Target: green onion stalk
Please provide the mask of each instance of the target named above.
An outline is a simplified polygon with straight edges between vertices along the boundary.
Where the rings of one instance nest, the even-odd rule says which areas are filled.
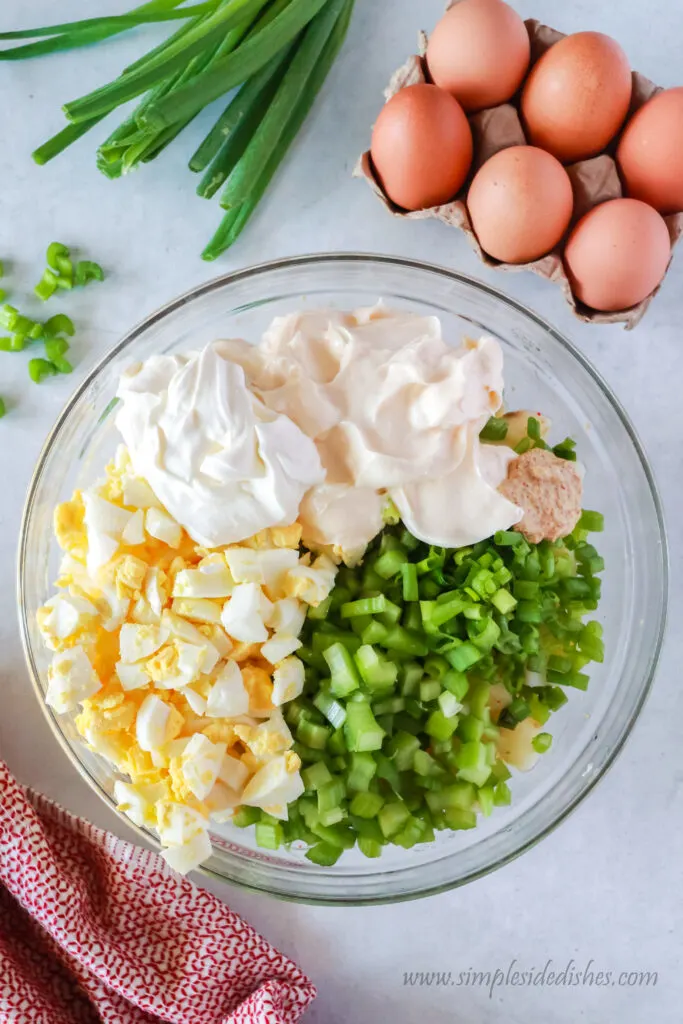
[[[190,170],[203,174],[196,192],[207,200],[220,193],[220,203],[226,212],[215,234],[201,255],[211,261],[233,245],[250,219],[311,110],[344,41],[353,11],[354,0],[208,0],[192,3],[181,0],[153,0],[122,15],[104,16],[0,34],[0,40],[13,44],[0,51],[0,61],[18,60],[93,45],[143,25],[180,21],[179,27],[165,40],[123,70],[115,80],[63,105],[68,124],[34,151],[33,158],[40,165],[47,164],[126,102],[137,99],[136,107],[97,148],[97,168],[111,180],[155,159],[180,135],[206,105],[232,91],[237,91],[189,160]],[[83,266],[70,273],[49,263],[35,293],[44,301],[71,281],[77,285],[96,278],[96,272]]]

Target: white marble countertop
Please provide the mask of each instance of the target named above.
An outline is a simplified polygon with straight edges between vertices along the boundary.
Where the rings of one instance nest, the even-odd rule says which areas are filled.
[[[70,296],[68,307],[84,327],[75,344],[76,374],[36,389],[27,379],[24,357],[3,355],[0,389],[11,410],[0,426],[0,564],[4,585],[0,591],[1,684],[0,753],[19,778],[100,825],[122,834],[127,831],[80,779],[50,734],[28,682],[18,635],[14,586],[15,549],[25,489],[44,438],[75,383],[133,323],[182,291],[223,271],[279,256],[322,250],[360,250],[400,254],[436,261],[487,280],[538,310],[574,340],[604,375],[630,414],[654,465],[671,526],[672,581],[671,626],[654,691],[622,755],[604,780],[570,819],[532,851],[497,873],[456,892],[394,907],[342,910],[282,904],[220,885],[210,886],[284,951],[298,960],[320,989],[306,1020],[312,1024],[447,1023],[478,1024],[601,1024],[605,1021],[679,1023],[683,988],[679,957],[683,928],[683,760],[681,756],[681,698],[683,540],[676,524],[683,494],[678,424],[681,413],[681,314],[683,310],[683,252],[679,256],[644,323],[631,334],[614,327],[587,328],[571,317],[558,289],[527,274],[504,277],[484,270],[459,234],[430,221],[408,225],[392,219],[350,170],[364,145],[390,72],[412,49],[418,28],[434,25],[442,0],[359,0],[346,50],[286,165],[240,243],[214,267],[197,258],[218,219],[218,207],[198,200],[184,162],[210,120],[205,116],[155,165],[114,184],[98,174],[88,136],[44,170],[31,163],[30,151],[61,126],[59,105],[110,78],[153,36],[125,39],[80,53],[0,67],[0,257],[7,262],[9,287],[37,280],[46,244],[55,238],[76,244],[110,270],[107,283]],[[597,4],[585,0],[513,0],[519,11],[569,32],[589,28],[610,32],[622,42],[634,67],[666,86],[680,84],[683,5],[667,0]],[[658,972],[657,986],[499,987],[418,987],[404,986],[403,971],[505,971],[513,960],[520,969],[541,968],[549,958],[560,971],[569,961],[598,970]],[[0,20],[3,29],[125,9],[123,0],[4,1]]]

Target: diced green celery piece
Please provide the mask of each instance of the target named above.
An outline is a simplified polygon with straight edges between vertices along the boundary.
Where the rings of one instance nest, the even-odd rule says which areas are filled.
[[[388,634],[389,630],[385,625],[373,619],[361,635],[361,640],[364,645],[371,645],[382,642]]]
[[[307,618],[315,621],[318,620],[325,620],[328,615],[332,601],[331,596],[329,596],[321,602],[318,606],[314,607],[313,606],[309,607],[307,614]]]
[[[451,693],[459,701],[463,701],[468,693],[469,685],[465,674],[454,669],[450,669],[443,677],[441,681],[443,687]]]
[[[378,822],[376,818],[368,819],[362,818],[354,815],[350,815],[349,822],[351,826],[359,836],[370,838],[377,842],[381,845],[385,845],[387,841],[383,835]]]
[[[416,662],[408,662],[401,666],[400,672],[401,682],[401,691],[404,696],[410,696],[415,694],[418,690],[419,683],[423,676],[423,670],[421,665]]]
[[[394,801],[384,804],[377,816],[378,821],[383,835],[388,839],[398,833],[410,817],[410,812],[404,803],[400,801]]]
[[[373,859],[381,856],[382,846],[378,841],[372,838],[364,836],[359,836],[358,841],[358,847],[360,851],[365,857]]]
[[[330,754],[336,756],[345,755],[347,751],[346,743],[343,731],[343,727],[338,727],[330,738],[327,745],[327,749]]]
[[[326,826],[334,825],[344,820],[348,813],[340,806],[335,806],[319,814],[319,824]]]
[[[407,732],[398,731],[391,739],[387,745],[387,753],[393,760],[396,767],[399,772],[409,770],[413,768],[413,763],[416,752],[420,749],[420,743],[417,737]]]
[[[345,796],[345,786],[343,782],[340,778],[332,778],[332,780],[322,785],[317,787],[317,802],[318,812],[321,817],[324,812],[340,806]]]
[[[494,803],[494,789],[492,785],[480,787],[477,793],[477,800],[480,810],[484,817],[489,817],[493,811]]]
[[[458,727],[458,734],[463,742],[479,742],[482,737],[484,729],[484,722],[471,714],[461,718]]]
[[[428,702],[437,699],[441,691],[441,685],[439,681],[435,679],[425,679],[419,685],[419,699],[423,702]]]
[[[394,835],[391,841],[394,845],[400,846],[405,849],[410,849],[418,843],[423,841],[423,833],[424,831],[422,823],[412,816],[408,820],[398,833]]]
[[[296,732],[297,739],[303,744],[315,750],[324,750],[331,735],[331,730],[326,726],[319,725],[304,718],[300,719]]]
[[[371,645],[363,644],[354,655],[355,664],[363,682],[370,687],[392,687],[396,680],[398,675],[398,669],[396,665],[384,657]]]
[[[376,720],[369,705],[366,701],[349,701],[346,706],[347,715],[344,728],[348,749],[353,752],[364,752],[380,750],[384,737],[384,732]]]
[[[301,770],[302,779],[307,790],[312,790],[316,791],[325,786],[333,782],[333,777],[325,763],[321,761],[311,765]]]
[[[476,717],[483,719],[489,707],[490,692],[491,688],[489,684],[483,683],[479,683],[469,689],[468,700],[470,709],[470,713]]]
[[[492,772],[486,754],[486,745],[477,741],[464,742],[454,757],[459,768],[458,777],[463,780],[481,786],[485,784]]]
[[[483,658],[483,652],[479,650],[472,644],[468,642],[465,642],[447,652],[445,656],[455,670],[460,672],[464,672]]]
[[[387,551],[376,560],[374,567],[375,572],[385,581],[399,574],[402,570],[402,566],[408,562],[408,556],[400,547],[395,549]]]
[[[232,824],[239,828],[245,828],[253,825],[260,820],[260,809],[246,806],[243,805],[237,808],[231,820]]]
[[[273,850],[277,850],[283,841],[282,826],[278,823],[267,823],[262,821],[255,824],[255,836],[257,845],[262,848]]]
[[[388,783],[396,794],[400,796],[401,790],[401,781],[398,770],[392,760],[381,751],[377,751],[374,756],[377,764],[377,774],[378,778],[383,779]]]
[[[494,804],[497,806],[506,806],[510,804],[512,799],[510,790],[505,781],[501,781],[496,784],[494,792]]]
[[[389,715],[394,715],[404,710],[405,706],[405,698],[398,696],[392,696],[373,702],[373,713],[378,716]]]
[[[330,691],[336,697],[344,697],[351,693],[359,687],[360,681],[353,658],[348,649],[341,643],[335,643],[322,653],[329,667],[331,675]]]
[[[422,749],[418,749],[414,754],[413,765],[413,770],[419,775],[424,777],[431,776],[438,776],[444,774],[444,770],[434,758],[426,751]]]
[[[377,771],[377,765],[371,753],[352,753],[350,759],[350,765],[347,777],[347,788],[352,791],[357,792],[367,792],[370,784]]]
[[[379,794],[371,792],[357,792],[352,800],[349,809],[351,814],[363,818],[375,818],[383,806],[385,801],[383,797]]]
[[[344,619],[358,616],[373,615],[385,612],[390,603],[384,595],[381,594],[375,597],[364,598],[349,602],[344,603],[341,607],[341,615]]]
[[[443,816],[448,828],[452,830],[461,830],[470,829],[476,827],[476,812],[469,810],[462,810],[458,808],[448,808],[443,812]]]
[[[428,717],[425,727],[425,731],[436,740],[446,740],[451,738],[458,725],[458,720],[457,716],[447,718],[440,709],[435,709]]]
[[[343,852],[343,848],[337,845],[330,844],[323,841],[317,843],[307,851],[305,855],[307,859],[313,863],[323,867],[329,867],[335,864]]]
[[[517,601],[508,590],[501,588],[494,593],[491,598],[491,602],[501,614],[506,615],[510,613],[517,605]]]
[[[390,650],[405,654],[414,657],[424,657],[428,652],[428,647],[420,636],[407,630],[403,627],[399,625],[395,625],[389,628],[387,635],[379,643]]]
[[[324,716],[328,720],[335,730],[338,730],[344,723],[346,716],[345,708],[330,694],[320,689],[313,699],[313,703],[316,707]]]
[[[336,847],[343,849],[351,849],[355,844],[355,835],[352,829],[348,825],[342,824],[326,826],[319,823],[314,825],[310,826],[310,830],[324,842]]]

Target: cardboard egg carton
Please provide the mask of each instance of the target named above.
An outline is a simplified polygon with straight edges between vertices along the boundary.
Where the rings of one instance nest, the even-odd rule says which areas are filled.
[[[414,212],[408,212],[396,206],[384,192],[374,171],[370,151],[363,153],[354,172],[355,176],[365,178],[383,203],[395,216],[415,220],[433,218],[463,231],[471,246],[486,266],[505,271],[530,271],[559,284],[576,317],[587,324],[624,323],[627,331],[639,323],[660,287],[639,304],[623,311],[603,313],[588,308],[574,296],[562,259],[562,244],[547,255],[530,263],[516,264],[503,263],[492,258],[482,250],[473,229],[466,204],[467,193],[473,176],[482,164],[499,151],[511,146],[527,144],[515,96],[512,101],[468,116],[474,140],[474,159],[468,179],[455,199],[444,205]],[[574,209],[570,229],[589,210],[601,203],[624,195],[613,154],[618,140],[618,135],[605,152],[593,158],[566,167],[574,193]],[[424,56],[427,48],[427,35],[422,31],[419,38],[419,53],[410,57],[393,75],[385,93],[386,102],[405,86],[429,82]],[[531,46],[531,66],[556,42],[565,35],[534,20],[526,20]],[[639,73],[633,72],[633,93],[628,118],[661,89]],[[673,249],[683,233],[683,212],[665,217]]]

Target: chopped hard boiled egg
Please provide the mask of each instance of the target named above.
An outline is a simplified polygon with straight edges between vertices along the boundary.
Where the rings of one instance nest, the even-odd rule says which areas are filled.
[[[152,507],[147,509],[145,517],[145,528],[149,535],[173,548],[179,548],[182,537],[182,528],[168,513],[161,509]]]
[[[213,718],[229,718],[249,713],[249,695],[244,685],[242,673],[238,664],[233,661],[228,661],[221,670],[211,688],[207,697],[206,716]]]
[[[297,698],[303,692],[304,682],[304,664],[296,657],[287,657],[276,667],[273,677],[273,683],[272,700],[274,705],[280,706]]]
[[[229,822],[236,808],[247,801],[284,820],[288,802],[301,794],[300,759],[290,751],[294,740],[279,707],[302,692],[305,670],[295,655],[308,604],[324,599],[337,573],[332,561],[299,555],[300,525],[271,528],[226,549],[210,550],[196,545],[159,502],[147,481],[135,475],[127,450],[121,446],[103,482],[55,509],[55,532],[65,554],[60,567],[59,591],[36,615],[45,645],[55,653],[49,670],[46,700],[57,713],[78,712],[74,723],[90,749],[107,760],[123,777],[116,780],[113,794],[119,809],[137,825],[156,828],[170,866],[182,872],[194,869],[211,854],[209,823]]]
[[[48,686],[45,700],[57,713],[65,713],[74,709],[81,703],[99,691],[102,685],[83,647],[76,646],[54,655],[48,673]]]
[[[269,608],[264,608],[264,596],[259,584],[252,582],[237,585],[224,607],[222,615],[222,623],[228,634],[241,641],[248,642],[265,642],[268,638],[268,632],[263,620],[268,616]]]
[[[299,759],[290,753],[286,753],[273,759],[260,768],[248,783],[242,795],[242,803],[248,806],[260,807],[279,818],[287,820],[287,805],[297,799],[304,791],[304,784],[298,769],[300,765]]]

